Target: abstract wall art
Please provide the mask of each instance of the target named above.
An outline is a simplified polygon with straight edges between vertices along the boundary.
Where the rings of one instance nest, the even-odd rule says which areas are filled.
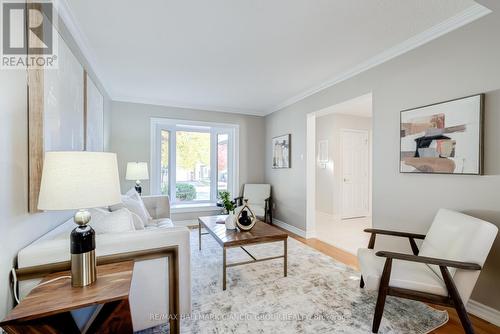
[[[290,168],[290,142],[291,134],[279,136],[273,138],[272,141],[273,159],[272,157],[272,168],[275,169],[286,168]]]
[[[405,173],[467,174],[472,175],[483,175],[483,136],[484,94],[468,97],[407,110],[401,112],[400,138],[400,172]]]
[[[97,87],[87,74],[83,66],[63,38],[59,31],[55,37],[58,47],[58,68],[46,69],[33,66],[27,66],[28,83],[28,138],[29,142],[28,169],[29,173],[28,184],[28,212],[33,213],[38,212],[38,200],[45,152],[52,151],[103,151],[104,135],[103,130],[104,98]],[[33,33],[28,40],[30,44],[35,37]],[[44,20],[45,24],[51,24],[50,21]]]

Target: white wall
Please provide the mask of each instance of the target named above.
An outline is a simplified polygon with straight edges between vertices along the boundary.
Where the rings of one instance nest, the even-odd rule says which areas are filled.
[[[373,227],[423,232],[427,231],[438,208],[443,207],[459,210],[490,221],[500,227],[500,126],[500,44],[494,32],[500,31],[500,2],[488,0],[480,0],[482,4],[493,10],[492,14],[450,33],[412,51],[313,95],[266,117],[266,181],[273,185],[275,201],[277,205],[276,218],[301,229],[306,227],[306,164],[304,159],[306,152],[306,115],[344,101],[373,92]],[[431,175],[399,174],[399,114],[401,110],[474,94],[486,92],[485,176]],[[498,236],[472,296],[474,300],[500,310],[500,291],[497,286],[500,279],[500,240]],[[285,133],[292,133],[292,168],[287,170],[271,170],[271,151],[268,147],[272,137]],[[390,246],[387,238],[380,238],[378,245]],[[406,244],[395,247],[410,251]]]
[[[371,118],[332,113],[328,115],[322,116],[316,118],[316,149],[318,154],[319,141],[328,140],[328,152],[329,162],[326,168],[322,168],[318,162],[316,164],[316,210],[336,217],[340,217],[342,201],[341,196],[342,185],[341,164],[342,164],[341,129],[367,130],[370,137],[372,124]],[[371,147],[371,139],[368,146]]]
[[[263,167],[264,163],[264,145],[265,129],[263,117],[180,108],[112,101],[111,113],[111,152],[117,152],[122,191],[124,192],[133,187],[135,182],[125,180],[126,163],[132,161],[144,161],[150,163],[150,119],[154,117],[237,124],[239,125],[239,179],[240,187],[245,183],[262,183],[264,179]],[[149,181],[142,181],[144,195],[150,193]]]
[[[68,219],[72,213],[60,212],[28,214],[28,123],[27,100],[27,76],[25,70],[0,70],[0,178],[1,182],[0,203],[0,319],[3,319],[14,303],[9,282],[10,269],[15,265],[15,260],[18,250],[30,243],[54,227]],[[86,66],[89,66],[65,30],[61,32],[70,47],[80,61]],[[93,79],[97,83],[105,97],[105,128],[110,125],[106,122],[109,112],[109,98],[92,71],[89,71]],[[105,130],[105,144],[108,140],[109,132]],[[61,29],[66,29],[62,25]]]

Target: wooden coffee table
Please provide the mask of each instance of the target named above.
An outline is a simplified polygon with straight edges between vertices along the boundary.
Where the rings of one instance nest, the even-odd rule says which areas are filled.
[[[220,244],[223,249],[223,290],[226,290],[226,270],[230,267],[283,258],[284,272],[284,277],[287,277],[287,242],[288,234],[277,228],[261,221],[257,221],[253,228],[249,231],[231,230],[226,229],[224,223],[216,223],[225,221],[226,216],[221,215],[219,216],[213,216],[199,217],[199,248],[201,251],[201,236],[204,234],[210,234]],[[265,243],[275,242],[283,240],[284,251],[282,255],[275,256],[257,259],[246,249],[243,246]],[[226,259],[226,249],[234,247],[239,247],[249,255],[253,259],[248,261],[227,264]],[[208,233],[201,233],[202,228],[206,229]]]

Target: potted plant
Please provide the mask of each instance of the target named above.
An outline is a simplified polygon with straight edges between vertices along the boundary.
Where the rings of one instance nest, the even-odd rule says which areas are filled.
[[[227,215],[228,215],[225,220],[225,224],[226,228],[231,230],[236,228],[236,225],[234,219],[234,211],[236,207],[235,202],[233,202],[230,198],[230,193],[227,191],[220,191],[219,193],[219,197],[225,210]]]

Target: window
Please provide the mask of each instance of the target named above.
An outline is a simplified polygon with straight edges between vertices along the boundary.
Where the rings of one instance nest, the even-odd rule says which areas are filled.
[[[153,118],[151,122],[151,188],[153,193],[169,195],[173,204],[216,203],[218,192],[223,190],[235,195],[237,187],[236,177],[237,155],[235,151],[238,129],[238,125],[187,121]]]
[[[228,162],[229,158],[228,154],[229,136],[226,132],[222,134],[217,134],[217,186],[219,191],[228,191]]]

